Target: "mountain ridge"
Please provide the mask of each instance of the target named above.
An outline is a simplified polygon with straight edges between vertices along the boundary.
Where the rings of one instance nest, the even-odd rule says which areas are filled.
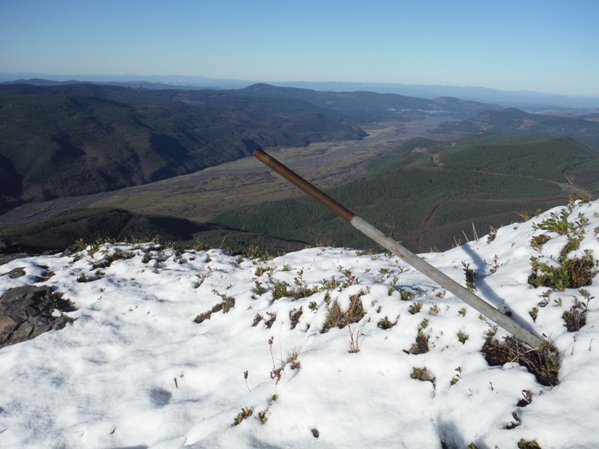
[[[183,101],[172,92],[140,91],[112,86],[76,85],[41,87],[14,84],[10,86],[0,86],[0,185],[13,186],[3,192],[20,201],[42,200],[55,197],[87,194],[140,184],[186,173],[249,155],[258,146],[303,146],[315,141],[360,139],[367,134],[360,128],[325,117],[316,106],[275,105],[266,113],[248,109],[198,104]],[[138,102],[125,100],[139,98]]]

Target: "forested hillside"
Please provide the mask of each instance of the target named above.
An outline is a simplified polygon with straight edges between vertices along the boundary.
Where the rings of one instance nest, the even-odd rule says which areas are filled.
[[[138,101],[125,102],[136,98],[136,92],[130,89],[103,86],[75,85],[46,88],[18,85],[0,86],[0,184],[3,200],[36,201],[57,197],[88,194],[156,181],[247,156],[257,147],[284,146],[303,146],[316,141],[361,139],[366,133],[359,128],[332,120],[315,111],[315,107],[290,111],[275,107],[265,112],[253,112],[223,105],[217,107],[185,102],[159,91],[141,92]],[[93,93],[111,93],[115,99]],[[69,90],[68,94],[47,91],[52,89],[56,91]]]
[[[498,111],[484,111],[471,118],[458,122],[448,122],[441,125],[433,132],[442,133],[454,132],[465,133],[471,133],[482,131],[504,134],[541,134],[553,136],[573,136],[590,145],[599,148],[599,123],[590,116],[567,116],[532,114],[513,107]]]
[[[592,192],[599,190],[599,152],[571,138],[549,138],[545,136],[504,136],[487,133],[479,133],[450,143],[419,138],[408,141],[392,152],[366,163],[367,174],[363,178],[326,190],[332,197],[356,213],[416,251],[426,251],[433,247],[445,249],[475,237],[474,233],[487,233],[491,225],[495,227],[522,220],[520,214],[531,215],[567,201],[568,194],[558,184],[570,185],[568,180],[574,180],[579,186],[592,188]],[[271,202],[225,213],[214,218],[212,222],[233,228],[281,238],[296,238],[311,244],[320,243],[362,248],[370,246],[371,242],[311,198],[300,198]]]

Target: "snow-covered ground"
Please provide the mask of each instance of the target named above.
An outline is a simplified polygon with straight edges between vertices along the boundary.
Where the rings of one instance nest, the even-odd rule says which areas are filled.
[[[534,288],[526,282],[531,272],[531,255],[554,264],[568,237],[532,227],[551,215],[549,211],[528,221],[499,229],[493,242],[486,237],[446,252],[425,254],[423,258],[463,284],[465,279],[463,262],[478,272],[477,293],[538,334],[547,336],[561,352],[560,385],[544,387],[518,363],[489,367],[480,351],[490,324],[474,310],[392,255],[363,253],[341,248],[312,248],[268,260],[234,257],[220,250],[176,252],[170,249],[152,250],[153,244],[107,244],[69,256],[42,256],[15,260],[0,267],[0,274],[22,266],[28,275],[16,279],[0,276],[0,294],[13,287],[33,284],[38,276],[49,270],[56,274],[40,285],[48,285],[74,302],[78,310],[69,314],[75,321],[62,330],[46,333],[33,340],[0,349],[0,448],[15,448],[327,448],[440,448],[442,440],[448,448],[516,448],[521,439],[537,442],[541,448],[599,448],[599,393],[598,281],[586,288],[591,299],[586,325],[576,332],[567,332],[561,315],[583,298],[577,288],[552,292],[545,308],[538,305],[546,288]],[[599,202],[576,205],[569,218],[573,223],[581,212],[586,218],[584,240],[570,258],[591,249],[598,258]],[[345,310],[353,297],[361,299],[365,313],[359,323],[321,333],[330,310],[336,302]],[[89,280],[96,271],[91,265],[118,249],[135,257],[116,260],[95,281],[77,282],[83,272]],[[283,280],[291,289],[323,287],[306,298],[283,297],[273,301],[272,288]],[[227,298],[236,300],[229,312],[217,311],[199,324],[193,320]],[[429,353],[409,354],[420,330],[429,340]],[[531,246],[531,237],[542,233],[552,237],[539,251]],[[411,378],[415,368],[426,368],[433,382]],[[359,352],[349,352],[351,332],[358,341]],[[294,329],[289,312],[303,310]],[[388,330],[377,326],[385,316],[394,326]],[[533,396],[530,405],[523,405],[525,390]],[[535,323],[529,313],[535,306],[538,311]],[[269,329],[265,323],[276,314],[276,320]],[[253,413],[243,419],[242,408]],[[264,318],[254,326],[257,314]],[[267,292],[260,294],[256,282]]]

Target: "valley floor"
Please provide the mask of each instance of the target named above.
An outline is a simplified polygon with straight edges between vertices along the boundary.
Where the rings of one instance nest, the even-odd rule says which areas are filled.
[[[59,198],[49,201],[26,204],[0,215],[0,228],[13,229],[45,220],[69,209],[95,207],[117,207],[144,214],[162,214],[199,221],[204,221],[227,210],[265,201],[295,196],[299,194],[298,190],[269,173],[269,169],[252,157],[247,157],[240,160],[223,164],[193,173],[168,179],[154,183],[91,195]],[[404,140],[425,133],[448,118],[424,117],[418,120],[403,122],[377,123],[366,129],[370,134],[364,140],[314,143],[306,147],[297,147],[269,149],[272,154],[311,181],[323,188],[334,186],[350,180],[362,174],[361,163],[373,158],[396,146]]]

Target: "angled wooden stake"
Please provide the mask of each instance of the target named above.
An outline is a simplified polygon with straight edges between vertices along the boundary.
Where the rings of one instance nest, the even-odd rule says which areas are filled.
[[[295,185],[313,197],[348,222],[355,228],[387,249],[397,255],[403,260],[478,311],[483,315],[504,329],[516,338],[534,348],[538,347],[545,343],[545,340],[535,335],[513,320],[422,259],[340,204],[285,166],[260,149],[256,149],[253,154],[258,159]]]

